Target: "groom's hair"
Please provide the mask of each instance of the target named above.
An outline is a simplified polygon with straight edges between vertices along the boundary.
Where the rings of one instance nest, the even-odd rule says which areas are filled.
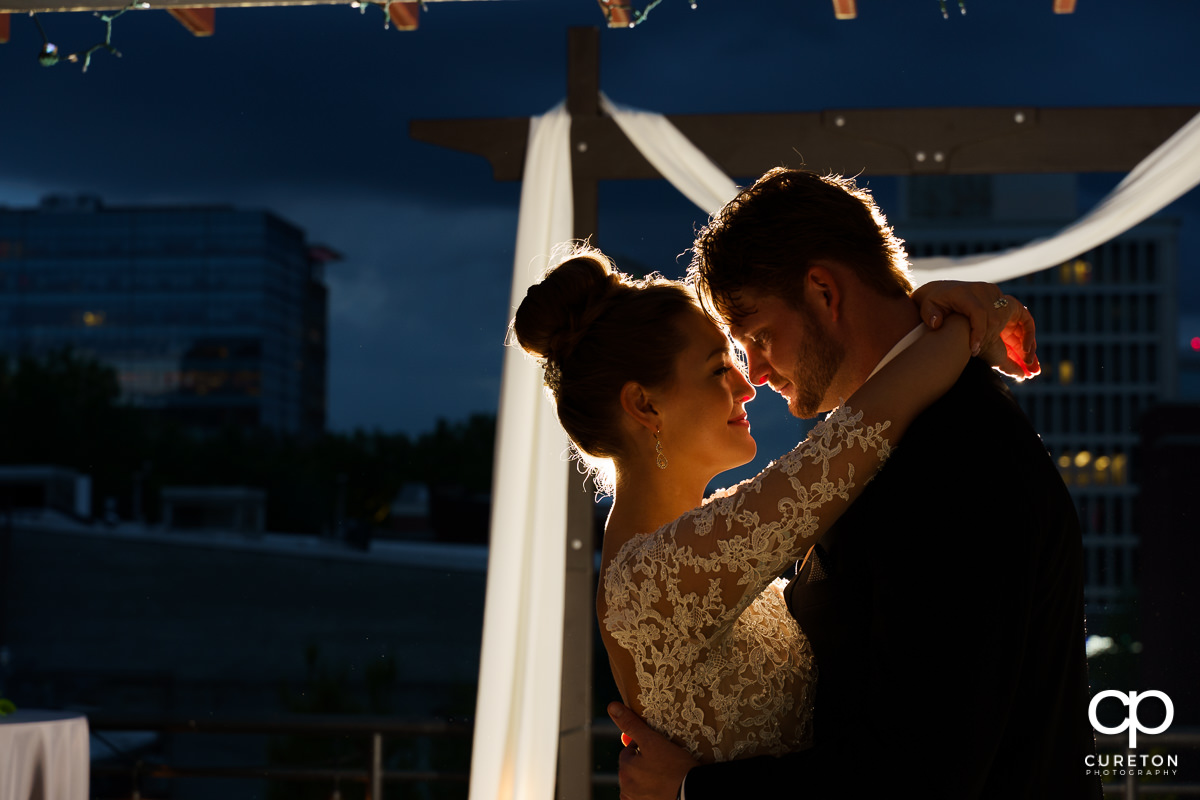
[[[778,167],[770,170],[713,216],[696,237],[688,274],[706,311],[719,319],[735,323],[752,311],[739,303],[744,290],[775,295],[802,310],[802,285],[810,266],[817,260],[832,260],[854,270],[860,281],[884,296],[904,296],[912,291],[903,244],[893,231],[867,189],[857,187],[853,178]]]

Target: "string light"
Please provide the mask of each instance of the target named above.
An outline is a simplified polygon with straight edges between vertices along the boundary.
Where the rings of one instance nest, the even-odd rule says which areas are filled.
[[[611,25],[615,11],[625,12],[621,16],[628,15],[628,27],[632,28],[644,22],[651,11],[660,4],[663,0],[652,0],[643,10],[638,10],[631,5],[620,0],[599,0],[599,4],[607,22]],[[693,11],[699,6],[696,0],[687,0]]]
[[[90,65],[92,54],[98,50],[105,49],[117,57],[121,57],[121,53],[112,45],[112,32],[113,22],[129,10],[150,8],[150,4],[141,0],[136,0],[113,15],[102,15],[97,12],[93,14],[105,23],[106,31],[104,40],[81,53],[73,53],[60,57],[58,47],[50,41],[36,13],[31,11],[30,15],[33,19],[43,39],[43,44],[38,56],[39,63],[45,67],[55,66],[63,58],[72,63],[78,63],[82,58],[83,64],[82,71],[86,73]]]
[[[374,0],[352,0],[349,4],[351,8],[360,10],[360,14],[365,14],[367,6],[376,6],[382,8],[384,15],[384,30],[390,29],[391,15],[391,7],[394,2],[401,2],[404,0],[383,0],[381,3]],[[425,0],[419,0],[419,5],[421,12],[425,12],[427,8]]]
[[[50,42],[40,22],[34,12],[30,12],[30,15],[33,19],[43,39],[43,44],[38,57],[42,66],[48,67],[57,64],[59,59],[57,46]]]
[[[950,19],[945,0],[938,0],[941,12],[944,19]],[[962,15],[966,15],[965,0],[958,0],[958,6]]]
[[[652,0],[641,10],[634,7],[631,3],[624,0],[597,0],[609,27],[620,27],[625,26],[632,28],[642,24],[647,18],[651,11],[659,5],[663,0]],[[950,14],[947,5],[947,0],[938,0],[940,10],[943,18],[949,20]],[[957,0],[957,6],[961,15],[967,15],[965,0]],[[686,0],[693,11],[698,8],[698,0]],[[353,0],[352,7],[359,7],[359,0]]]

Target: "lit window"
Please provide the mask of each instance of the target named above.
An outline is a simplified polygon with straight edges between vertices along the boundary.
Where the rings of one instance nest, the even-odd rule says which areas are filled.
[[[1069,486],[1073,485],[1075,477],[1075,471],[1072,467],[1073,459],[1072,454],[1068,451],[1058,457],[1057,462],[1061,476],[1065,484]]]
[[[1091,461],[1091,454],[1087,450],[1078,452],[1074,457],[1073,462],[1075,469],[1069,470],[1072,479],[1067,482],[1080,486],[1086,486],[1090,484],[1090,473],[1086,468]]]
[[[1127,477],[1127,457],[1123,454],[1115,454],[1111,460],[1111,475],[1112,483],[1122,485],[1126,483]]]
[[[1059,265],[1059,284],[1087,284],[1091,282],[1093,268],[1090,263],[1082,259],[1077,259],[1073,261],[1065,262]]]
[[[105,319],[105,313],[101,311],[96,312],[90,311],[85,311],[82,317],[84,324],[88,327],[95,327],[103,324]]]
[[[1058,377],[1060,384],[1071,384],[1074,379],[1074,363],[1070,360],[1064,360],[1059,362],[1058,367]]]

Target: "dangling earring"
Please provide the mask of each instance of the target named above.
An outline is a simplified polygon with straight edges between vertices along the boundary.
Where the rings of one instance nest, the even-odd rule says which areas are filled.
[[[658,433],[657,430],[654,434],[655,442],[656,464],[659,469],[666,469],[668,465],[668,461],[661,442],[658,437]]]

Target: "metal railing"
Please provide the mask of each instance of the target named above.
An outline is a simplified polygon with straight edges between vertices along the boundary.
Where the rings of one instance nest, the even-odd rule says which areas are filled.
[[[369,745],[365,764],[357,766],[303,767],[272,764],[251,766],[222,766],[135,762],[122,764],[92,764],[92,774],[97,775],[134,775],[135,781],[140,778],[179,779],[184,778],[234,778],[262,780],[365,784],[370,800],[380,800],[385,782],[436,783],[449,782],[467,784],[467,773],[432,770],[394,770],[385,768],[383,760],[384,737],[469,738],[473,729],[470,724],[436,721],[411,721],[388,717],[311,715],[297,715],[259,718],[195,718],[177,719],[89,716],[89,729],[103,740],[103,732],[140,731],[168,734],[214,734],[352,737],[365,739]]]
[[[215,734],[362,737],[370,743],[366,763],[360,766],[306,767],[275,765],[226,767],[205,765],[155,764],[124,765],[94,764],[91,772],[98,775],[129,775],[133,767],[142,778],[176,779],[189,778],[235,778],[260,780],[366,784],[369,800],[381,800],[384,783],[468,783],[467,773],[432,770],[396,770],[384,768],[383,757],[384,737],[446,739],[469,739],[473,726],[467,723],[403,720],[391,717],[304,715],[259,718],[205,718],[165,720],[160,718],[89,716],[89,727],[93,732],[146,731],[168,734]],[[1161,734],[1139,736],[1137,751],[1127,749],[1127,734],[1097,735],[1097,768],[1110,769],[1121,779],[1104,783],[1104,796],[1135,800],[1141,797],[1171,795],[1200,797],[1200,782],[1144,781],[1137,770],[1154,769],[1151,752],[1185,750],[1200,764],[1200,729],[1182,729]],[[597,742],[618,739],[620,732],[609,719],[595,719],[592,730]],[[593,772],[593,786],[617,786],[617,774],[606,772]],[[1151,762],[1131,770],[1125,767],[1131,755],[1135,764],[1146,758]],[[1111,759],[1103,763],[1101,756],[1122,756],[1122,764],[1114,766]]]

